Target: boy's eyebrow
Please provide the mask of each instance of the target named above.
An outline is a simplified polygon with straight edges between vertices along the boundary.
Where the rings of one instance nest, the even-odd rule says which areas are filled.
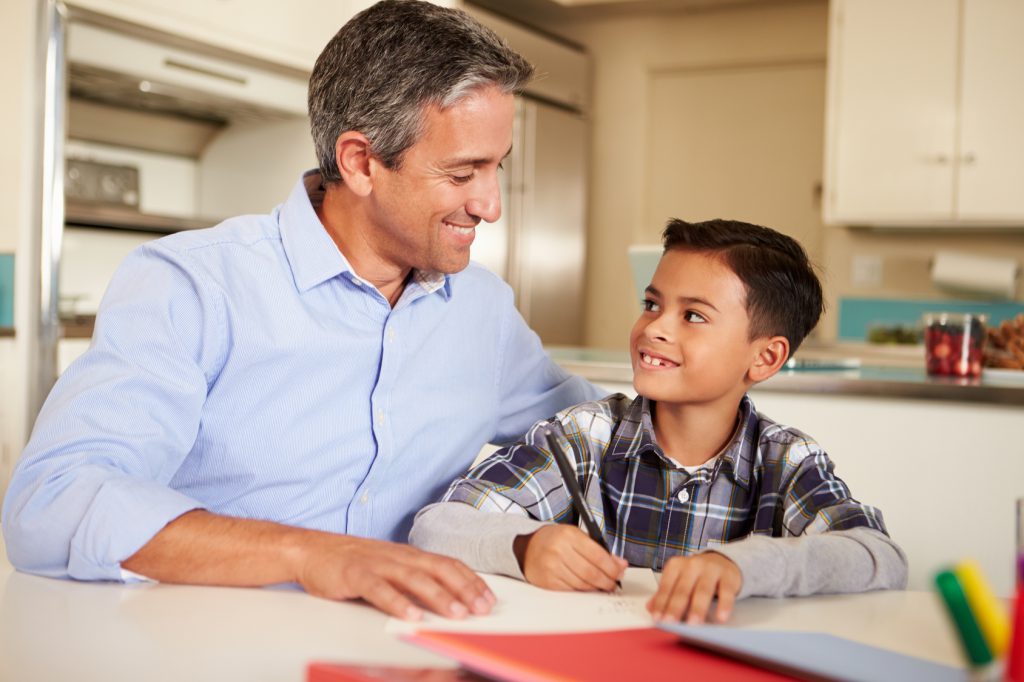
[[[720,312],[717,307],[713,305],[710,301],[700,297],[680,296],[676,299],[684,304],[700,304],[710,308],[716,312]],[[644,291],[657,297],[662,298],[661,292],[651,284]]]

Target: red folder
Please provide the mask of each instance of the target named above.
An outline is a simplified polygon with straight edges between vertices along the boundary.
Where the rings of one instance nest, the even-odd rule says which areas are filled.
[[[675,634],[652,628],[558,634],[472,634],[424,630],[404,637],[409,641],[459,661],[466,668],[495,679],[519,682],[621,682],[625,680],[649,680],[688,679],[715,682],[776,682],[795,678],[682,644]]]

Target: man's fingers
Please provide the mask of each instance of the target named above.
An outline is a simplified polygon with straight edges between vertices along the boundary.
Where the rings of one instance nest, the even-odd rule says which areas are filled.
[[[496,598],[483,579],[461,562],[451,559],[430,557],[431,561],[430,571],[432,575],[472,613],[478,615],[484,615],[488,613],[496,602]]]
[[[373,576],[368,576],[361,587],[359,596],[380,610],[391,616],[408,621],[416,621],[422,619],[422,611],[408,598],[389,584],[386,580]]]

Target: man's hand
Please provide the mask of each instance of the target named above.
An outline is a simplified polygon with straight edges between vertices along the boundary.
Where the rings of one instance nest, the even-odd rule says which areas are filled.
[[[297,568],[298,581],[309,594],[336,600],[361,598],[390,615],[407,620],[417,620],[422,617],[421,606],[445,617],[462,618],[469,614],[481,615],[489,613],[496,600],[484,581],[464,564],[454,559],[430,553],[405,545],[357,537],[316,533],[300,551],[301,560]]]
[[[514,547],[526,580],[532,584],[547,589],[570,591],[612,591],[623,576],[628,563],[625,559],[611,555],[577,527],[563,524],[545,525],[530,535],[524,535],[516,538]]]
[[[723,555],[712,551],[690,556],[677,556],[667,560],[656,594],[648,601],[647,608],[656,620],[682,620],[685,615],[687,623],[696,624],[705,622],[713,596],[719,598],[714,618],[722,624],[729,618],[736,597],[742,584],[742,575],[737,565]]]
[[[496,599],[482,579],[459,561],[398,544],[282,525],[265,521],[227,517],[195,509],[173,520],[133,555],[121,562],[122,568],[165,583],[237,586],[257,586],[296,581],[310,594],[334,600],[362,598],[392,616],[415,620],[422,615],[421,606],[446,617],[460,618],[468,614],[488,614]]]

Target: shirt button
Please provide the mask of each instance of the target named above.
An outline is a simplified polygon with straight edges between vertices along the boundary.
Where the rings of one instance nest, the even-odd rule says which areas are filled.
[[[357,278],[353,277],[352,282],[357,286],[362,287],[363,285],[362,281]]]
[[[385,418],[384,411],[379,409],[377,412],[377,421],[378,425],[383,425],[385,420]]]
[[[395,333],[394,331],[389,329],[388,334],[388,340],[392,343],[395,339]]]
[[[369,498],[368,492],[364,492],[360,498],[360,503],[365,504],[369,503],[368,502]]]
[[[677,498],[680,503],[685,503],[689,501],[690,497],[689,493],[685,488],[677,493]]]

